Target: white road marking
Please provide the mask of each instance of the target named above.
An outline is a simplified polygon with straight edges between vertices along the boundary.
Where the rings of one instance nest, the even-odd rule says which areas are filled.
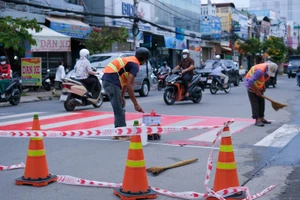
[[[11,125],[21,123],[29,122],[33,120],[33,118],[26,118],[24,119],[9,121],[1,123],[0,122],[0,126]],[[79,114],[77,113],[71,112],[73,113],[66,113],[58,114],[50,115],[39,117],[39,121],[40,120],[55,118],[60,117],[64,117],[76,114]]]
[[[267,136],[255,144],[254,146],[277,147],[279,147],[281,148],[288,144],[299,132],[299,126],[293,125],[289,125],[285,124],[279,128],[272,133]]]
[[[189,138],[189,140],[196,141],[209,142],[213,142],[215,138],[217,133],[220,129],[221,128],[215,128],[211,130],[201,134],[201,135],[195,137]],[[234,133],[241,130],[245,128],[251,124],[253,123],[247,122],[235,122],[229,126],[231,133]]]
[[[35,114],[41,114],[46,112],[28,112],[30,113],[17,114],[2,116],[0,118],[0,119],[4,119],[13,118],[21,117],[31,115],[33,116]],[[2,115],[4,114],[0,114]]]

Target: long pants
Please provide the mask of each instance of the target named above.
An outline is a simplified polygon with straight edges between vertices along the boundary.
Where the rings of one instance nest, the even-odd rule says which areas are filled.
[[[252,110],[252,117],[253,119],[264,118],[265,106],[265,99],[262,97],[258,96],[253,92],[248,91],[248,95],[250,102]]]
[[[122,97],[121,94],[121,90],[119,86],[111,82],[104,80],[102,80],[102,83],[105,91],[109,99],[113,109],[114,115],[114,122],[115,128],[118,127],[126,127],[125,110],[122,105],[123,105]]]
[[[94,90],[96,86],[96,79],[92,77],[87,77],[89,78],[80,80],[86,87],[87,90],[93,94]]]
[[[183,91],[185,91],[184,94],[186,94],[188,90],[188,85],[189,83],[192,79],[193,75],[191,74],[183,74],[182,79],[183,85],[185,90]]]
[[[228,82],[228,78],[229,80],[228,76],[222,73],[220,73],[219,76],[224,79],[224,84],[227,84]]]
[[[11,81],[10,79],[3,79],[5,80],[0,80],[0,94],[3,94],[7,86]]]

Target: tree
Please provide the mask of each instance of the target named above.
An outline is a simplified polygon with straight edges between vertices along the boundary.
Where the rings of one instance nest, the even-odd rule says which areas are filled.
[[[23,55],[25,52],[25,41],[27,41],[32,45],[36,45],[36,41],[33,38],[31,34],[29,34],[28,29],[32,29],[36,31],[37,32],[41,31],[41,28],[38,23],[36,19],[30,20],[26,18],[18,18],[14,19],[10,16],[6,16],[8,17],[0,17],[0,42],[4,47],[6,49],[12,48],[15,51],[19,53],[19,55]]]
[[[285,61],[285,59],[287,52],[287,48],[284,42],[283,38],[280,38],[272,36],[271,37],[263,42],[262,47],[269,56],[272,61],[278,64],[280,64]]]
[[[128,37],[128,29],[124,28],[125,27],[119,28],[113,28],[105,27],[101,29],[94,29],[90,34],[87,40],[87,41],[83,42],[83,44],[88,48],[91,53],[92,54],[96,53],[100,53],[104,51],[109,49],[114,42],[117,42],[121,43],[125,42]]]
[[[255,56],[258,52],[259,54],[261,50],[261,44],[259,39],[255,38],[249,38],[245,43],[241,43],[239,47],[239,52],[242,54],[247,55],[251,55],[253,60],[253,63],[251,63],[251,65],[254,64],[255,63],[254,58],[255,60]]]

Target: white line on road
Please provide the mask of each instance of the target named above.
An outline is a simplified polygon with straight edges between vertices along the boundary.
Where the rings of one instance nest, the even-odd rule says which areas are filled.
[[[1,115],[0,119],[4,119],[13,118],[21,117],[31,115],[33,116],[35,114],[41,114],[46,112],[28,112],[30,113],[17,114],[2,116]]]
[[[299,132],[299,126],[293,125],[289,125],[285,124],[279,128],[272,133],[267,136],[255,144],[254,146],[277,147],[279,147],[281,148],[288,144]]]

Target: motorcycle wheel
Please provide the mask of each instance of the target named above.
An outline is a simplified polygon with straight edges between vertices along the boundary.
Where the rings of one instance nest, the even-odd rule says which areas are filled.
[[[69,97],[68,97],[66,101],[64,103],[64,107],[66,111],[73,111],[75,108],[75,106],[72,102],[73,99]]]
[[[172,105],[174,104],[176,99],[175,98],[175,93],[174,89],[170,88],[169,88],[165,90],[164,95],[164,102],[168,105]]]
[[[45,82],[43,85],[43,86],[46,91],[50,91],[51,90],[51,86],[50,83]]]
[[[227,84],[227,88],[224,89],[225,93],[229,93],[231,91],[231,87],[229,83]]]
[[[157,87],[157,88],[159,92],[162,88],[162,82],[158,82]]]
[[[9,101],[11,105],[15,106],[19,104],[21,97],[21,95],[16,95],[18,96],[14,96],[12,100]]]
[[[202,91],[199,92],[199,97],[198,98],[194,98],[192,99],[193,103],[200,103],[200,102],[202,99]]]
[[[100,94],[100,97],[97,103],[92,105],[95,107],[93,108],[97,108],[101,107],[102,103],[103,105],[104,99],[103,94]]]
[[[218,90],[217,87],[216,83],[217,82],[213,81],[212,82],[210,85],[210,90],[211,94],[216,94]]]

